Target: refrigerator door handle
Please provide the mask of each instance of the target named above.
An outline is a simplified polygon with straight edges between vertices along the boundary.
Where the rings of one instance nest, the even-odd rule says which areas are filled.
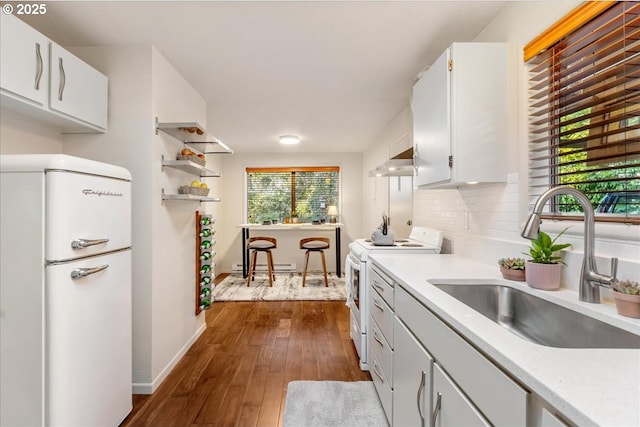
[[[72,241],[71,245],[73,249],[82,249],[88,247],[97,245],[109,242],[109,239],[77,239]]]
[[[101,266],[90,268],[77,268],[72,270],[71,274],[71,278],[75,280],[76,279],[78,279],[83,278],[101,271],[104,270],[110,266],[106,264]]]

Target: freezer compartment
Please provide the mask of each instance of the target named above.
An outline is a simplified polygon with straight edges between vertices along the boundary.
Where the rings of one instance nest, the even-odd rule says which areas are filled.
[[[46,360],[45,369],[47,425],[82,426],[117,426],[132,409],[132,340],[131,281],[131,254],[129,250],[65,264],[46,267]]]
[[[131,182],[123,180],[81,173],[62,171],[46,171],[46,204],[45,229],[47,230],[45,256],[48,261],[66,260],[93,255],[131,246]]]

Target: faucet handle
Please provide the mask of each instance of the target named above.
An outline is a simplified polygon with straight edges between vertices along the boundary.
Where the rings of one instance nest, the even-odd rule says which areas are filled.
[[[611,272],[610,274],[613,282],[616,279],[618,266],[618,258],[616,257],[612,257],[611,260]]]

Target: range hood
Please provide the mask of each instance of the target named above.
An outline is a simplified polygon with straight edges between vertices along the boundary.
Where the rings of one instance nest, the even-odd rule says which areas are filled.
[[[377,166],[377,167],[369,172],[369,177],[390,176],[414,176],[413,148],[410,148],[394,157]]]

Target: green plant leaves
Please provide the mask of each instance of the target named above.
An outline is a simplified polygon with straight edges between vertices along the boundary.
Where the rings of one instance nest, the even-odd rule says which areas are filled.
[[[547,233],[540,231],[538,234],[537,238],[531,241],[531,247],[529,253],[534,263],[547,264],[564,263],[559,256],[553,254],[572,245],[569,243],[557,244],[556,241],[568,228],[564,228],[553,240]]]

